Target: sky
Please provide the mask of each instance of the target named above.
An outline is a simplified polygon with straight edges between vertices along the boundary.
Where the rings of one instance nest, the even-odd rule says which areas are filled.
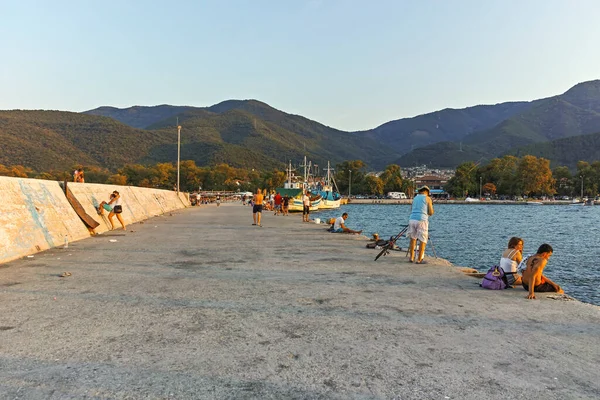
[[[370,129],[393,120],[448,108],[461,108],[475,105],[537,99],[562,93],[579,82],[600,79],[600,1],[594,0],[445,0],[363,0],[262,0],[130,1],[0,0],[0,109],[48,109],[80,112],[102,106],[123,107],[164,104],[206,107],[230,99],[257,99],[288,113],[301,115],[337,129],[354,131]]]

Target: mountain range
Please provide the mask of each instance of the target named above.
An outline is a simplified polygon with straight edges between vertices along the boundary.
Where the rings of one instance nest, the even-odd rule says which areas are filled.
[[[578,84],[561,95],[527,102],[510,102],[491,105],[479,105],[462,109],[446,109],[414,117],[391,121],[368,131],[344,132],[298,115],[289,114],[256,100],[228,100],[209,107],[160,105],[151,107],[139,106],[125,108],[101,107],[82,113],[59,111],[22,110],[0,111],[0,140],[3,144],[0,163],[8,165],[20,164],[39,171],[71,168],[74,164],[95,165],[114,170],[128,163],[174,162],[177,154],[177,122],[181,127],[181,159],[192,159],[200,166],[224,162],[233,166],[251,168],[281,168],[290,161],[297,164],[304,155],[323,168],[329,160],[334,164],[344,160],[359,159],[365,161],[370,169],[381,169],[387,164],[396,163],[404,167],[425,164],[435,167],[454,167],[464,161],[484,161],[506,154],[530,154],[550,158],[555,165],[573,166],[579,160],[591,161],[600,159],[597,149],[600,142],[600,80]]]

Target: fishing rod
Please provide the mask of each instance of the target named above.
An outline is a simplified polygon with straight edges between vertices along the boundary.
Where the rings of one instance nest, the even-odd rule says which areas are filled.
[[[383,255],[388,255],[390,251],[393,247],[398,239],[406,233],[408,229],[408,225],[405,225],[401,231],[394,237],[391,237],[387,244],[383,246],[381,252],[375,257],[374,261],[376,261]]]

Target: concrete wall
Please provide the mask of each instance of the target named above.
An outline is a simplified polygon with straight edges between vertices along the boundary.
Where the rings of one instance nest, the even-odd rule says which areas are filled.
[[[57,181],[4,177],[0,177],[0,263],[8,261],[54,247],[64,245],[65,236],[71,241],[79,240],[90,236],[88,231],[65,197],[64,192]]]
[[[53,247],[64,245],[65,235],[70,242],[90,237],[90,233],[67,200],[60,183],[55,181],[7,177],[0,177],[0,264]],[[107,201],[112,190],[118,190],[123,198],[123,218],[126,224],[138,222],[173,210],[185,208],[188,202],[185,194],[172,191],[136,187],[83,183],[69,183],[68,187],[90,216],[101,224],[95,230],[97,234],[107,231],[110,227],[107,217],[102,217],[97,214],[96,207],[103,200]],[[120,228],[119,222],[114,218],[115,227]]]
[[[119,191],[122,201],[122,205],[123,211],[121,215],[126,225],[134,223],[178,209],[185,208],[188,203],[183,193],[178,197],[176,192],[172,191],[138,187],[83,183],[68,183],[68,187],[89,215],[99,222],[100,226],[95,229],[96,233],[101,233],[110,229],[107,211],[103,217],[98,215],[96,209],[102,201],[108,202],[110,194],[115,190]],[[114,216],[113,221],[115,228],[120,228],[120,224]]]

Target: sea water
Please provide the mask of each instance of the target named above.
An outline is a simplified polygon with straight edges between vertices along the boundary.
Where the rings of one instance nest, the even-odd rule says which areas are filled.
[[[502,251],[506,248],[509,238],[516,235],[524,240],[524,255],[535,253],[540,244],[549,243],[555,250],[547,265],[544,274],[561,286],[566,293],[582,301],[600,305],[600,206],[542,205],[434,204],[435,214],[429,219],[430,241],[427,247],[427,255],[433,256],[433,249],[437,256],[448,260],[458,266],[472,267],[482,272],[499,263]],[[411,205],[356,205],[348,204],[337,210],[322,211],[317,214],[321,221],[340,216],[344,212],[349,212],[349,217],[344,224],[351,229],[360,230],[368,237],[377,232],[383,240],[397,234],[408,221]],[[404,237],[397,242],[402,249],[408,247],[408,240]]]

